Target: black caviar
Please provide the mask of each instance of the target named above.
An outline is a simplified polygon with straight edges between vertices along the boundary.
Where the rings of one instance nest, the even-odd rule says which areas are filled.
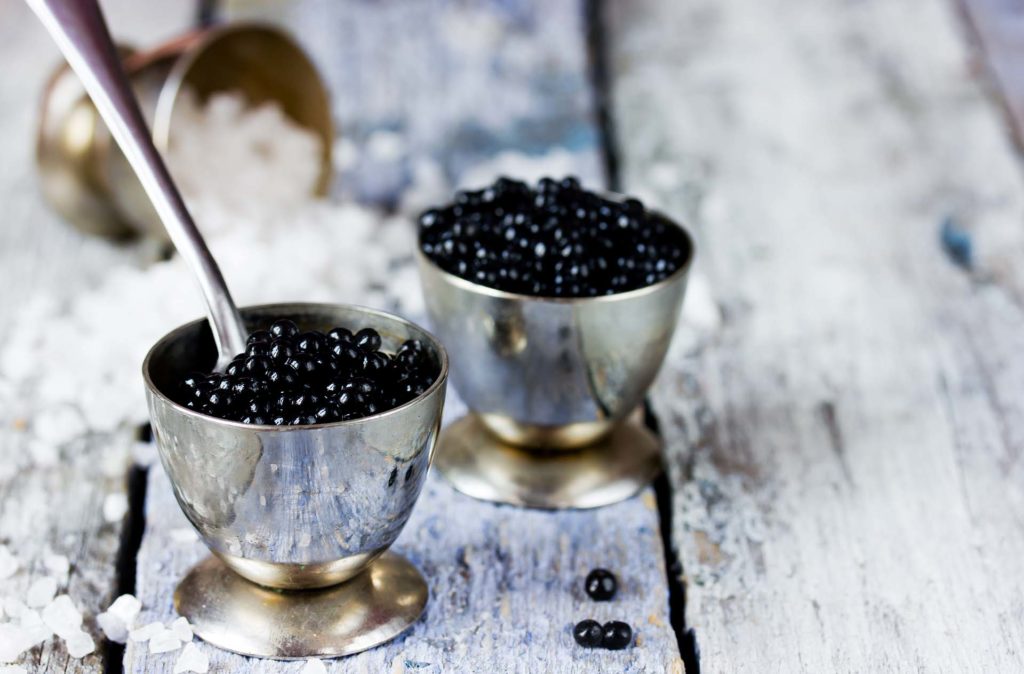
[[[601,568],[596,568],[587,575],[584,585],[586,592],[590,598],[596,601],[608,601],[613,598],[617,590],[617,581],[615,576],[608,570]]]
[[[419,245],[423,253],[443,269],[464,279],[507,292],[548,297],[584,297],[615,294],[651,285],[669,277],[685,263],[690,253],[690,242],[681,229],[646,210],[639,200],[612,201],[582,188],[574,177],[558,181],[543,177],[534,189],[522,182],[502,177],[484,190],[459,192],[451,205],[425,212],[420,217]]]
[[[182,403],[191,409],[216,417],[249,424],[306,425],[361,418],[399,406],[425,392],[437,378],[438,366],[419,340],[407,340],[394,355],[381,351],[382,339],[374,329],[366,328],[354,333],[338,326],[326,334],[315,331],[301,332],[295,322],[285,319],[276,321],[267,329],[254,332],[248,338],[246,352],[235,357],[223,374],[192,373],[182,381]]]
[[[633,634],[632,629],[627,623],[619,621],[609,621],[602,627],[602,637],[601,646],[606,649],[611,650],[622,650],[629,646],[632,642]]]
[[[603,638],[603,629],[600,623],[591,619],[586,619],[576,624],[573,629],[573,637],[577,644],[586,648],[596,648],[601,647]]]

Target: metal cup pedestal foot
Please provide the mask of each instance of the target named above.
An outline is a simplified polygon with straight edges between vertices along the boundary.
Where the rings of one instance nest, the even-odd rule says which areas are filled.
[[[339,657],[359,652],[388,641],[402,633],[419,619],[427,603],[428,591],[424,577],[407,559],[387,551],[355,577],[338,585],[312,590],[278,590],[257,585],[237,575],[214,555],[195,566],[179,584],[174,597],[176,611],[189,620],[196,635],[214,646],[248,656],[283,659]]]
[[[633,415],[595,443],[575,450],[540,451],[517,446],[503,441],[487,429],[476,415],[470,414],[450,425],[441,433],[434,465],[457,490],[478,499],[540,509],[593,508],[612,504],[631,497],[652,481],[661,470],[659,438],[644,425],[639,414]]]

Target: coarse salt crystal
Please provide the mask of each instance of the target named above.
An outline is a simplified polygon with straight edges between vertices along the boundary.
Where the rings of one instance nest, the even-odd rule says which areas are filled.
[[[300,674],[326,674],[327,670],[323,661],[319,659],[311,658],[306,661],[306,663],[300,672]]]
[[[78,630],[65,637],[66,647],[69,655],[74,658],[82,658],[94,652],[95,648],[95,643],[89,634],[82,630]]]
[[[42,618],[45,624],[56,634],[66,639],[80,631],[82,620],[82,615],[68,595],[64,594],[57,597],[42,610]]]
[[[141,601],[131,594],[123,594],[116,598],[109,607],[106,612],[111,614],[120,618],[127,627],[133,627],[142,607]]]
[[[96,622],[109,641],[117,643],[126,643],[128,636],[128,629],[123,620],[119,617],[108,612],[102,612],[96,616]]]
[[[182,642],[173,631],[162,627],[160,631],[153,635],[149,640],[149,653],[154,654],[168,652],[181,648]]]
[[[12,662],[20,657],[22,653],[32,647],[33,644],[26,630],[22,627],[13,623],[0,623],[0,663],[5,663]]]
[[[122,492],[107,494],[103,504],[103,512],[104,518],[107,522],[112,523],[120,522],[128,510],[128,503],[127,496]]]
[[[192,641],[194,635],[192,628],[188,620],[184,617],[179,617],[170,624],[169,628],[179,640],[185,643]]]
[[[28,610],[26,604],[19,599],[12,597],[8,597],[4,599],[4,612],[13,619],[17,619],[21,617],[24,612]]]
[[[37,608],[41,608],[47,605],[54,597],[56,593],[58,585],[57,581],[51,577],[44,577],[36,580],[30,585],[27,595],[26,603],[28,607]]]
[[[187,672],[191,672],[197,674],[208,674],[210,665],[208,656],[194,643],[187,643],[174,665],[173,674],[182,674]]]
[[[43,556],[43,565],[49,574],[56,579],[59,584],[66,583],[69,575],[70,567],[70,563],[67,557],[63,555],[49,553]]]
[[[20,617],[21,626],[25,631],[27,636],[32,644],[37,644],[51,637],[53,633],[51,629],[44,623],[39,612],[32,610],[26,610]]]
[[[165,630],[162,624],[158,622],[153,622],[136,629],[132,629],[129,634],[129,639],[134,642],[144,642],[149,640],[155,635]]]

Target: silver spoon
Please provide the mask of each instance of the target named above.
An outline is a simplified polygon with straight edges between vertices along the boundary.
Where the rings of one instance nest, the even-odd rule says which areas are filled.
[[[26,0],[31,9],[36,13],[76,74],[138,177],[177,250],[196,276],[207,306],[207,313],[218,351],[216,371],[222,372],[235,355],[245,351],[247,332],[217,264],[192,219],[181,196],[155,146],[124,72],[102,14],[96,0]]]

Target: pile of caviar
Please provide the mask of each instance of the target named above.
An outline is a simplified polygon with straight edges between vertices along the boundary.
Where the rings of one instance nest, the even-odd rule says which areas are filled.
[[[522,182],[502,177],[484,190],[459,192],[451,205],[427,211],[420,216],[420,250],[445,271],[488,287],[514,293],[548,297],[586,297],[615,294],[651,285],[674,274],[689,256],[689,242],[679,228],[648,212],[639,200],[611,201],[582,188],[574,177],[558,181],[543,177],[534,189]]]
[[[306,425],[361,418],[399,406],[419,396],[432,385],[438,374],[437,365],[419,340],[407,340],[393,356],[381,351],[381,337],[374,329],[366,328],[354,333],[344,327],[336,327],[326,334],[317,331],[301,332],[295,323],[287,319],[275,321],[267,330],[256,331],[248,337],[246,352],[235,357],[223,374],[191,374],[182,381],[183,405],[208,415],[249,424]]]

